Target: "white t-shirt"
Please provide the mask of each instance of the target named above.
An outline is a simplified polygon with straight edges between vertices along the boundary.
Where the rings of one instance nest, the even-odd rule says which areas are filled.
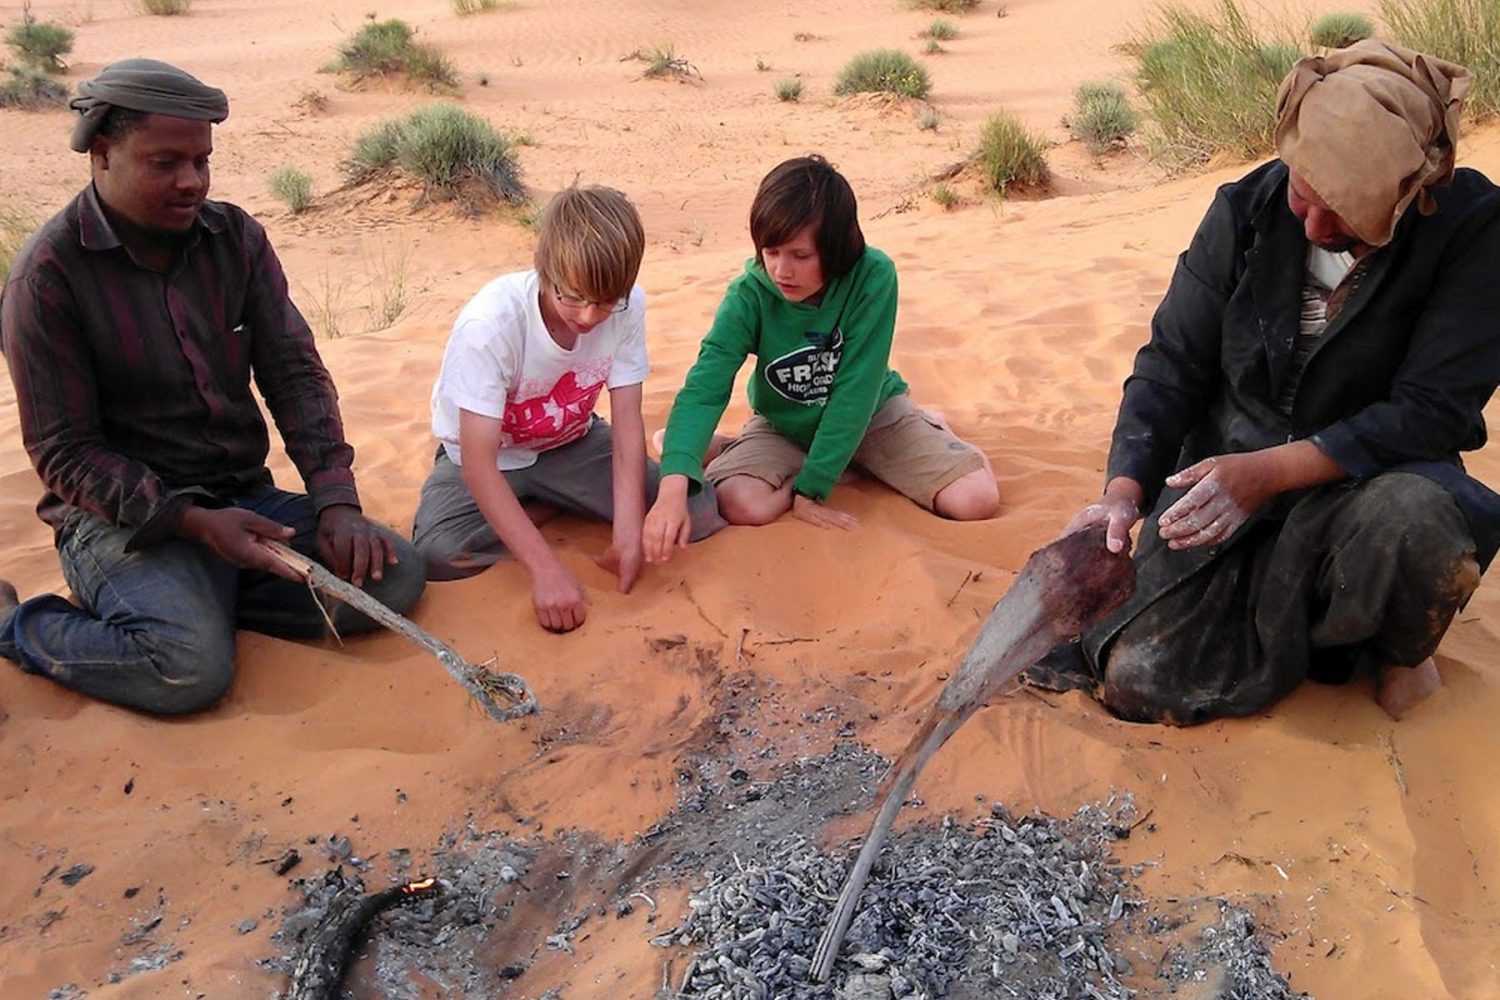
[[[571,442],[587,434],[600,391],[642,383],[649,370],[644,333],[645,295],[639,285],[632,290],[626,312],[612,315],[588,333],[580,336],[572,350],[565,350],[548,334],[539,306],[539,277],[534,270],[503,275],[490,282],[466,304],[455,322],[431,399],[433,432],[454,464],[462,464],[459,442],[460,409],[503,421],[498,466],[503,471],[532,466],[539,453]]]

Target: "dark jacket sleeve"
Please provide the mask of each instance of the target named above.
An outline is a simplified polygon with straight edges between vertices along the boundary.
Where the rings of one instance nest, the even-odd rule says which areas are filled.
[[[1500,281],[1496,281],[1496,262],[1500,260],[1500,218],[1492,211],[1470,216],[1464,229],[1448,242],[1436,281],[1414,321],[1409,346],[1394,376],[1388,396],[1313,434],[1310,439],[1354,478],[1364,478],[1405,462],[1456,461],[1459,452],[1479,448],[1487,438],[1482,412],[1500,379]]]
[[[1112,440],[1107,478],[1127,477],[1141,484],[1149,507],[1177,459],[1189,430],[1199,421],[1220,380],[1223,317],[1240,270],[1244,249],[1235,209],[1227,188],[1221,188],[1187,250],[1180,256],[1168,292],[1153,317],[1150,341],[1138,352],[1132,374],[1127,378]]]
[[[245,215],[242,220],[251,270],[244,320],[252,336],[252,365],[254,377],[293,461],[318,512],[335,504],[359,505],[352,469],[353,449],[346,441],[333,382],[318,353],[309,326],[290,298],[286,277],[262,226]]]

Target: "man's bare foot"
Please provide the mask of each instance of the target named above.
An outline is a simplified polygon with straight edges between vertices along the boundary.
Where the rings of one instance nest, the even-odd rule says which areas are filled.
[[[6,580],[0,579],[0,612],[4,612],[20,603],[18,593],[14,586]]]
[[[707,466],[727,447],[735,440],[735,436],[716,433],[714,433],[702,459],[702,465]],[[656,457],[660,458],[663,450],[665,429],[658,429],[651,437],[651,448]]]
[[[1377,679],[1377,702],[1394,719],[1400,719],[1404,714],[1438,690],[1442,684],[1441,678],[1433,659],[1429,657],[1421,663],[1413,667],[1398,666],[1386,668]]]

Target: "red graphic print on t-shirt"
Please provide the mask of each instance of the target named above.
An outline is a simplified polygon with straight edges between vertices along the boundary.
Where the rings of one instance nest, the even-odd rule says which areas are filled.
[[[556,447],[574,440],[587,432],[595,405],[605,384],[604,378],[586,385],[580,385],[574,371],[567,371],[546,394],[506,403],[501,430],[513,445],[540,450]]]

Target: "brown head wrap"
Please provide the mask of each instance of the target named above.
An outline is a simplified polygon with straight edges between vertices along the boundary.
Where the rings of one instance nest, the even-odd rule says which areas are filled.
[[[1280,158],[1318,194],[1366,243],[1376,247],[1389,242],[1396,223],[1414,199],[1423,215],[1437,208],[1429,189],[1448,182],[1453,176],[1461,104],[1474,79],[1466,68],[1381,41],[1365,40],[1343,49],[1299,60],[1279,87],[1275,141]]]

